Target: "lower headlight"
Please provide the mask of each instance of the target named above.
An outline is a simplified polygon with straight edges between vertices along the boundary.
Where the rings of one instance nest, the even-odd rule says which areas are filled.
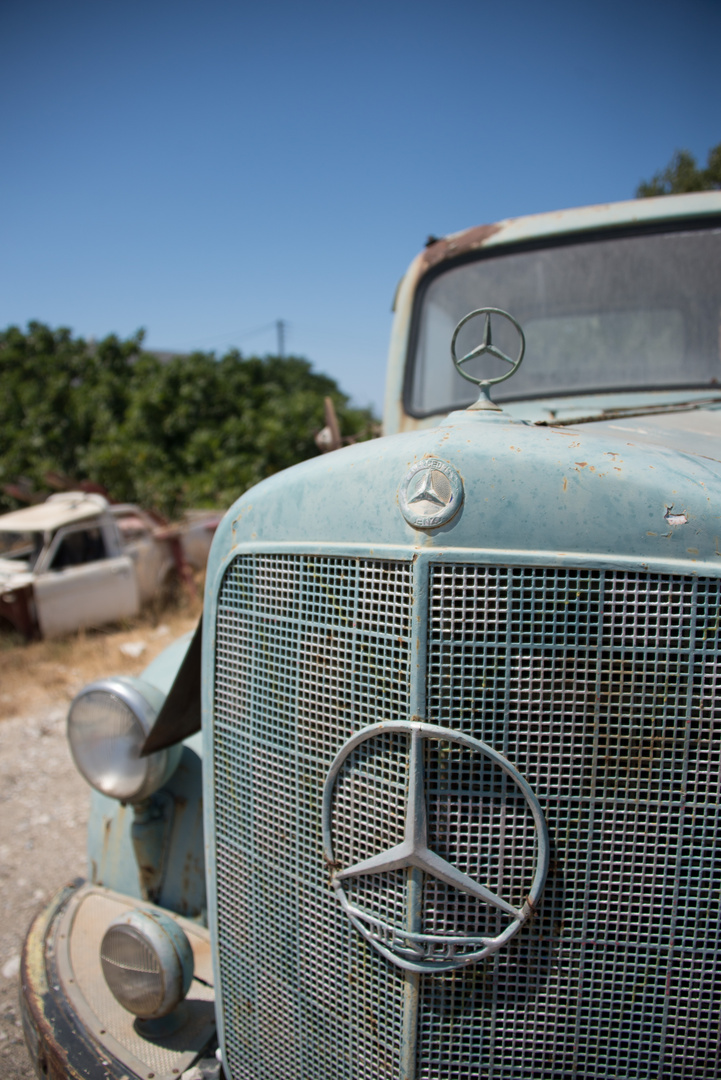
[[[140,1018],[149,1020],[167,1016],[186,995],[193,977],[194,961],[191,946],[184,932],[170,916],[161,913],[136,910],[113,921],[104,935],[100,952],[101,964],[108,987],[121,1005]]]
[[[126,802],[138,802],[152,794],[166,783],[176,768],[182,752],[182,743],[141,759],[140,751],[164,700],[163,692],[141,679],[119,677],[92,682],[76,696],[70,707],[67,726],[68,738],[75,764],[88,783],[102,793]]]

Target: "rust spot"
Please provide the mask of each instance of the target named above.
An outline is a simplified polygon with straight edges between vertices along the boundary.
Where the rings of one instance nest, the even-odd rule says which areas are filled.
[[[563,476],[563,491],[565,492],[567,491],[568,481],[567,477]]]
[[[581,468],[582,468],[586,467],[588,463],[585,461],[578,461],[574,463]]]
[[[422,273],[448,259],[454,258],[476,250],[482,247],[486,241],[501,230],[501,225],[494,224],[474,227],[438,240],[424,250],[420,256],[421,272]]]
[[[333,882],[333,876],[335,872],[340,869],[342,864],[339,862],[329,859],[327,855],[324,852],[324,860],[328,873],[327,883],[330,887]]]
[[[105,865],[108,858],[112,832],[112,819],[108,817],[104,819],[104,824],[102,838],[102,855],[101,853],[102,864]],[[94,873],[94,880],[97,875]]]
[[[9,624],[11,628],[24,636],[27,642],[41,636],[35,613],[34,591],[31,583],[24,586],[18,587],[0,597],[0,620]]]

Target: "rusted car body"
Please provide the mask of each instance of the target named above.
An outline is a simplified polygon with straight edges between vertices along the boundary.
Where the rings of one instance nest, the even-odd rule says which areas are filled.
[[[160,526],[148,513],[131,504],[110,504],[102,495],[79,492],[66,492],[51,496],[47,501],[0,516],[0,623],[29,639],[35,636],[51,637],[135,616],[143,606],[177,586],[192,570],[204,567],[218,515],[206,514],[180,527]]]
[[[211,980],[201,962],[195,989],[179,960],[164,960],[154,919],[191,932],[184,919],[208,930],[218,1051],[227,1080],[704,1080],[721,1076],[721,452],[721,192],[585,209],[510,221],[432,242],[413,263],[398,291],[388,373],[384,438],[340,449],[268,479],[236,501],[218,528],[209,559],[202,630],[155,662],[137,683],[111,678],[87,686],[70,706],[68,734],[77,765],[93,789],[88,883],[56,899],[30,930],[22,971],[27,1040],[36,1062],[62,1061],[69,1074],[170,1078],[195,1055],[210,1071],[215,1039],[172,1048],[189,1056],[171,1061],[156,1016],[160,973],[185,971],[191,1014]],[[123,927],[101,914],[94,929],[67,914],[96,902],[98,889],[125,909]],[[93,1005],[92,990],[103,978],[115,996],[115,1013]],[[74,1022],[77,1038],[52,1019],[61,1011]],[[58,963],[61,926],[73,941]]]

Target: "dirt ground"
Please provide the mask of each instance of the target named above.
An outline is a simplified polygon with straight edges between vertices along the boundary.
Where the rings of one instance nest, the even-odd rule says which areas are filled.
[[[177,637],[195,627],[201,608],[200,599],[185,601],[179,608],[164,613],[158,617],[144,616],[117,627],[105,628],[47,641],[40,641],[29,644],[11,644],[0,636],[0,721],[62,705],[66,707],[77,691],[94,678],[116,674],[139,674],[162,649]]]
[[[82,686],[93,678],[114,674],[139,674],[168,643],[196,626],[200,603],[162,616],[159,622],[149,618],[121,627],[48,642],[0,648],[0,1075],[3,1080],[34,1080],[35,1074],[24,1046],[18,1006],[18,967],[22,943],[29,923],[61,886],[79,875],[85,877],[85,832],[90,791],[73,766],[65,736],[65,717],[69,701]]]

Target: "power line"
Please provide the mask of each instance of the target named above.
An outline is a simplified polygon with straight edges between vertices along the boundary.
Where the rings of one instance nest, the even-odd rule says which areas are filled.
[[[244,331],[235,331],[209,337],[197,338],[191,341],[187,341],[183,343],[174,345],[173,348],[177,350],[196,347],[201,347],[207,344],[220,343],[228,341],[242,341],[247,339],[272,330],[277,327],[277,322],[272,322]]]

